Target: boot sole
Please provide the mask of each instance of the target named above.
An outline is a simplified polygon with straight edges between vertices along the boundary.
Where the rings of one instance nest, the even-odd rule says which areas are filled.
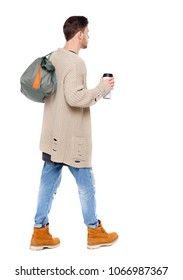
[[[114,244],[115,244],[118,239],[118,238],[113,241],[114,242],[101,244],[91,245],[87,245],[87,248],[90,249],[97,249],[101,247],[105,247],[110,246]]]
[[[41,246],[32,246],[32,244],[29,248],[31,249],[29,250],[38,251],[46,249],[52,249],[57,247],[61,244],[56,244],[58,245],[51,246],[47,245]]]

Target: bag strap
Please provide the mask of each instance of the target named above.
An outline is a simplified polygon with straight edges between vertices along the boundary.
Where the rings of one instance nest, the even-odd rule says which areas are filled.
[[[47,70],[47,71],[51,72],[55,70],[55,68],[51,62],[52,61],[48,61],[50,60],[45,56],[46,57],[42,57],[41,66],[42,68]]]
[[[55,70],[55,67],[48,61],[50,57],[53,52],[50,53],[46,55],[42,58],[42,62],[41,64],[42,68],[48,69],[47,70],[52,72],[52,80],[54,88],[54,92],[56,91],[57,87],[57,83],[56,74],[54,70]]]
[[[49,59],[50,55],[54,52],[50,52],[50,53],[44,56],[45,57],[49,56],[48,59]]]
[[[54,88],[54,92],[56,92],[57,86],[56,74],[55,71],[52,73],[52,80]]]

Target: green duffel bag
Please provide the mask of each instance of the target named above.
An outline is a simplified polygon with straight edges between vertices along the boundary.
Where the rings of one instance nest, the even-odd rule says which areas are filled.
[[[57,83],[56,79],[55,68],[51,61],[48,59],[51,53],[47,55],[42,57],[38,58],[32,62],[22,75],[20,79],[21,88],[20,91],[29,99],[36,102],[40,102],[44,103],[45,102],[45,98],[51,95],[56,93]]]

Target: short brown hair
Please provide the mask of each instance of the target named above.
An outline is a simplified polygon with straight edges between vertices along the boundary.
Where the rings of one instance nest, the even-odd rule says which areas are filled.
[[[65,22],[63,28],[63,30],[65,38],[67,41],[73,38],[77,32],[82,31],[87,27],[88,23],[88,19],[86,17],[82,16],[70,16]]]

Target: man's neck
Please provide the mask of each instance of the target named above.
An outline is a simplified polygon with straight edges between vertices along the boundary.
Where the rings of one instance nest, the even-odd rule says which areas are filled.
[[[69,41],[67,42],[66,43],[64,47],[64,49],[69,50],[67,51],[71,51],[77,54],[79,54],[80,48],[80,47],[76,45]]]

